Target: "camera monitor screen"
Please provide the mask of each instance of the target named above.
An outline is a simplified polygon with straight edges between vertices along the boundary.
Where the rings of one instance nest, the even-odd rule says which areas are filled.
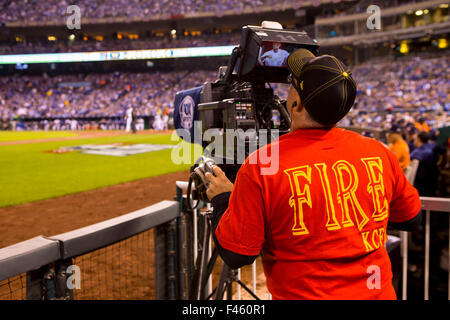
[[[267,41],[262,43],[259,52],[257,63],[258,66],[281,67],[287,67],[287,59],[290,54],[296,47],[295,45],[283,44],[279,42],[271,42]]]
[[[241,81],[247,81],[286,82],[289,73],[287,67],[287,60],[290,54],[297,49],[302,48],[310,50],[313,54],[317,54],[319,46],[317,42],[309,37],[305,32],[277,29],[264,28],[251,26],[245,26],[241,38],[240,47],[242,51],[236,64],[236,72]]]

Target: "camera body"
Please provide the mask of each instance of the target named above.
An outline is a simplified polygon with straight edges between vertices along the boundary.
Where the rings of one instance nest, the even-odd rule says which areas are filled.
[[[265,140],[268,144],[274,139],[290,131],[290,117],[286,107],[286,101],[282,101],[274,92],[270,84],[275,83],[289,83],[289,71],[287,67],[287,59],[290,53],[300,48],[306,49],[317,55],[319,47],[317,41],[309,37],[305,32],[245,25],[242,29],[240,44],[234,48],[228,64],[219,68],[217,79],[213,82],[205,82],[202,86],[178,92],[175,99],[174,122],[178,134],[185,140],[191,143],[201,143],[204,149],[209,145],[209,141],[194,141],[194,121],[201,121],[202,137],[206,130],[215,129],[221,136],[219,143],[223,144],[222,148],[216,148],[208,152],[208,156],[216,161],[230,180],[234,180],[241,163],[236,161],[239,157],[229,153],[228,146],[237,144],[245,146],[245,159],[248,155],[250,149],[249,145],[260,139],[261,131],[268,135]],[[199,171],[197,180],[200,186],[205,184]],[[226,134],[227,130],[233,130],[233,136]],[[234,139],[231,143],[226,139]],[[271,133],[276,130],[276,135]],[[205,162],[204,168],[208,167]]]
[[[242,30],[240,45],[233,50],[228,66],[219,68],[218,79],[214,82],[207,82],[203,85],[198,106],[198,117],[202,124],[203,131],[210,129],[220,129],[224,132],[231,129],[261,134],[262,130],[267,134],[265,141],[271,142],[274,137],[270,132],[277,129],[277,137],[289,132],[290,126],[290,117],[286,108],[286,102],[276,95],[269,83],[288,83],[289,72],[287,66],[287,58],[292,51],[301,48],[306,48],[316,55],[319,45],[304,32],[266,28],[254,26],[245,26]],[[242,136],[237,132],[231,145],[243,143],[248,157],[250,140],[257,141],[259,137],[246,134]],[[217,159],[225,159],[230,157],[229,153],[225,154],[218,153],[217,149],[211,156]],[[226,149],[228,136],[224,135],[222,141],[224,146],[218,149],[224,153]],[[237,159],[236,154],[232,159]]]

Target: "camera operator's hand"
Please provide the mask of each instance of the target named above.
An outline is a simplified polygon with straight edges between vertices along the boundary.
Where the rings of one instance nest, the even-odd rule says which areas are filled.
[[[226,192],[231,192],[233,188],[233,183],[228,179],[223,171],[216,165],[212,167],[214,175],[209,172],[205,174],[206,179],[210,182],[207,190],[205,191],[210,201],[217,195]]]

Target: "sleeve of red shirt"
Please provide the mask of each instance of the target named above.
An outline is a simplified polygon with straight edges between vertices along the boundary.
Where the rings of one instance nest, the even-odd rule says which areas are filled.
[[[390,151],[390,161],[393,169],[394,181],[394,186],[393,195],[390,204],[390,210],[389,221],[395,223],[405,222],[416,217],[421,209],[421,203],[418,191],[411,184],[407,179],[403,171],[400,167],[399,163],[394,154]]]
[[[244,255],[259,255],[263,245],[265,237],[264,232],[265,228],[264,223],[264,204],[262,196],[262,187],[259,179],[259,175],[255,176],[249,167],[253,167],[246,162],[239,171],[230,197],[229,204],[227,209],[221,218],[216,231],[216,238],[222,247],[232,252]]]

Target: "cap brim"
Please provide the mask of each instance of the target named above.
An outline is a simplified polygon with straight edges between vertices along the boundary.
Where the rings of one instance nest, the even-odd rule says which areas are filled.
[[[287,66],[290,72],[297,78],[299,77],[302,69],[305,64],[312,59],[314,59],[315,55],[310,51],[306,49],[302,48],[294,51],[290,54],[287,60]]]

